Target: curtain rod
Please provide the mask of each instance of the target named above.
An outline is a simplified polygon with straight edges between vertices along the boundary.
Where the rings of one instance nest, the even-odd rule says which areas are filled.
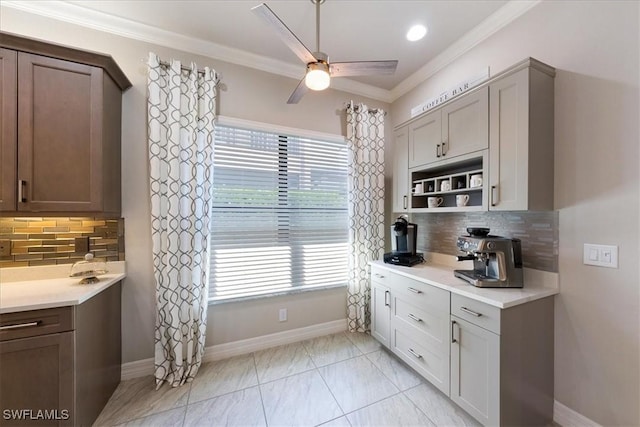
[[[354,106],[353,101],[350,102],[345,102],[344,104],[345,108],[349,108],[348,107],[353,105],[353,108],[356,109],[360,108],[359,105],[355,104]],[[376,113],[382,109],[376,108],[374,109],[368,109],[368,112],[371,113]],[[386,111],[383,111],[384,116],[388,115]]]
[[[215,71],[214,72],[214,77],[216,84],[220,83],[221,78],[222,80],[222,75]],[[166,67],[170,67],[170,62],[162,60],[159,60],[159,64],[162,66]],[[181,66],[181,70],[191,72],[192,68],[182,65]],[[199,74],[203,74],[206,72],[202,69],[197,69],[197,73]],[[147,59],[144,58],[140,60],[146,64],[147,64]]]

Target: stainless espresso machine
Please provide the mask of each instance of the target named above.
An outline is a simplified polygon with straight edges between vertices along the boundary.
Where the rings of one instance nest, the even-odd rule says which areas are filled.
[[[417,224],[409,223],[406,215],[401,215],[391,226],[392,252],[384,254],[383,259],[385,263],[407,266],[411,266],[423,262],[423,253],[416,253],[417,235]]]
[[[467,228],[468,236],[460,236],[457,240],[457,248],[466,254],[457,257],[457,261],[473,260],[474,270],[454,270],[454,276],[462,279],[477,287],[523,288],[523,275],[521,249],[521,240],[489,235],[489,228]]]

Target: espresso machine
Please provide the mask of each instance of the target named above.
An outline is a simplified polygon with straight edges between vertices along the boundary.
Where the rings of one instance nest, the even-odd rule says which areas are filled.
[[[454,270],[454,276],[462,279],[477,287],[510,288],[523,288],[523,275],[521,249],[521,240],[489,235],[489,228],[467,228],[468,236],[460,236],[457,240],[457,248],[466,254],[457,257],[458,261],[473,260],[474,270]]]
[[[384,254],[383,258],[384,262],[404,266],[411,266],[423,262],[423,253],[416,253],[417,229],[417,224],[409,223],[407,215],[401,215],[391,226],[392,252]]]

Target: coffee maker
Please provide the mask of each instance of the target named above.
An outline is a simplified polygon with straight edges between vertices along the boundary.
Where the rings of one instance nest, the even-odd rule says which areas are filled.
[[[417,230],[417,224],[409,223],[407,215],[401,215],[391,226],[392,252],[384,254],[383,259],[385,263],[407,266],[411,266],[423,262],[423,254],[416,252]]]
[[[490,236],[488,228],[467,228],[468,236],[460,236],[457,240],[457,246],[465,255],[457,256],[457,261],[473,260],[474,270],[454,270],[454,276],[462,279],[477,287],[512,288],[523,288],[523,275],[521,249],[521,240],[496,236]]]

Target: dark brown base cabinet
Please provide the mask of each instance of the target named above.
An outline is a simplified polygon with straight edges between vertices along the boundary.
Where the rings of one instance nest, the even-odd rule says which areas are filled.
[[[121,184],[120,180],[122,91],[131,86],[111,57],[63,47],[0,32],[0,166],[0,212],[15,213],[91,213],[119,216],[121,209]]]
[[[117,283],[80,305],[5,314],[0,315],[0,327],[10,325],[25,325],[18,328],[0,329],[0,425],[71,426],[91,426],[102,410],[120,381],[121,369],[121,335],[120,305],[121,283]]]

